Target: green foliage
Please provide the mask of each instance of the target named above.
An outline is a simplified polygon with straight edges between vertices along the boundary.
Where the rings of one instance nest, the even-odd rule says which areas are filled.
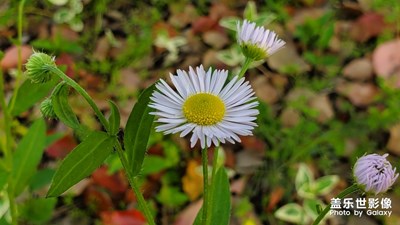
[[[112,152],[116,139],[103,132],[92,132],[82,143],[81,143],[64,159],[54,175],[50,188],[47,194],[47,197],[54,197],[58,196],[75,184],[92,173],[95,169],[99,167],[109,155]]]
[[[15,102],[15,104],[11,112],[12,117],[13,116],[17,116],[24,112],[34,105],[36,103],[47,96],[56,83],[58,79],[54,79],[48,83],[42,84],[33,83],[29,80],[25,80],[24,82],[19,89]]]
[[[138,175],[142,167],[143,161],[147,150],[147,146],[150,133],[152,128],[152,124],[154,119],[154,115],[149,115],[152,109],[148,106],[150,102],[150,98],[155,88],[154,84],[142,92],[142,93],[139,97],[138,101],[134,106],[128,119],[125,129],[124,142],[124,146],[127,153],[129,165],[130,165],[133,176]]]
[[[118,108],[114,102],[110,101],[109,102],[111,110],[111,113],[109,118],[110,130],[111,134],[113,135],[117,135],[119,131],[120,123],[120,114]]]
[[[53,198],[46,199],[42,198],[37,198],[39,199],[31,199],[25,202],[24,203],[20,208],[20,210],[21,218],[25,220],[30,222],[30,224],[35,224],[33,225],[39,224],[37,225],[42,224],[48,221],[52,218],[53,210],[55,208],[57,201],[57,199]]]
[[[318,49],[323,50],[327,48],[331,39],[334,34],[333,13],[331,12],[325,14],[317,19],[312,19],[306,20],[304,24],[298,26],[294,34],[302,42],[306,48],[311,49]]]
[[[35,122],[32,125],[29,129],[28,132],[19,143],[15,152],[13,156],[13,167],[12,174],[14,185],[14,189],[16,194],[21,193],[28,184],[30,180],[35,172],[37,167],[40,162],[45,145],[46,135],[46,128],[43,119],[40,119]]]
[[[298,196],[304,198],[302,206],[296,203],[290,203],[283,206],[276,211],[274,215],[279,219],[285,221],[297,224],[309,224],[311,220],[315,220],[319,214],[318,209],[325,207],[321,200],[316,197],[321,196],[328,194],[337,184],[339,180],[338,176],[330,175],[332,176],[325,176],[315,180],[313,175],[309,167],[305,164],[301,163],[299,166],[297,174],[295,180],[295,184]]]
[[[217,171],[214,178],[211,184],[213,191],[210,196],[211,206],[211,210],[212,212],[209,225],[210,224],[229,225],[231,210],[230,189],[229,180],[225,168],[221,167]],[[202,220],[201,216],[202,214],[202,210],[200,210],[197,215],[196,219],[193,225],[198,225],[202,224]]]

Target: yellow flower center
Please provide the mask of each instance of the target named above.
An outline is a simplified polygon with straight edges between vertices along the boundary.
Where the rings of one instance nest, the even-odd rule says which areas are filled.
[[[185,101],[182,108],[184,115],[189,122],[194,123],[200,125],[212,125],[216,124],[222,120],[225,114],[225,105],[223,101],[217,96],[211,94],[205,93],[200,93],[191,96]]]

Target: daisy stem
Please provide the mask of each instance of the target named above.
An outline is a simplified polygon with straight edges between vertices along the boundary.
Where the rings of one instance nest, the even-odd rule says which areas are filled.
[[[250,65],[253,61],[252,59],[247,57],[245,60],[245,62],[244,62],[240,72],[238,76],[239,76],[239,78],[243,77],[245,73],[248,69]]]
[[[77,83],[72,79],[55,66],[51,65],[46,65],[48,70],[49,70],[54,73],[67,83],[67,84],[73,88],[81,95],[83,96],[88,103],[92,108],[106,131],[109,132],[109,124],[107,120],[88,93]]]
[[[121,145],[119,141],[116,141],[116,149],[121,162],[124,168],[129,182],[134,192],[140,207],[146,218],[148,224],[151,225],[155,225],[154,219],[147,205],[142,193],[141,192],[139,187],[139,183],[137,181],[131,173],[128,166],[128,162],[124,153]]]
[[[353,185],[347,188],[337,195],[337,198],[342,199],[346,196],[352,193],[356,192],[360,190],[357,184],[353,184]],[[329,211],[331,207],[331,204],[328,204],[325,208],[318,216],[312,225],[318,225],[325,216]]]
[[[210,188],[209,194],[208,207],[209,212],[207,217],[206,220],[206,224],[209,225],[211,222],[211,215],[213,211],[212,209],[213,203],[212,205],[213,199],[214,186],[212,185],[211,185],[214,181],[217,168],[217,164],[218,158],[219,147],[216,147],[214,150],[213,160],[212,173]]]
[[[207,207],[208,209],[208,202],[209,198],[208,189],[208,162],[207,147],[206,147],[202,149],[202,158],[203,176],[203,212],[202,217],[203,225],[205,225],[207,224],[208,212]]]

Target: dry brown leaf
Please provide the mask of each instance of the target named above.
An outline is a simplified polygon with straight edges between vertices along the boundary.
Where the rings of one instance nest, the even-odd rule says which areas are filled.
[[[202,206],[202,200],[200,200],[190,204],[183,210],[179,213],[175,222],[174,221],[174,225],[184,225],[193,224],[193,223],[195,220],[197,214],[200,210]]]
[[[197,168],[201,165],[195,160],[190,160],[188,163],[185,176],[182,179],[182,183],[184,192],[188,195],[189,199],[192,201],[196,199],[202,194],[203,188],[203,177],[197,170]]]
[[[296,50],[294,44],[290,42],[288,42],[285,46],[285,47],[280,50],[272,55],[267,59],[268,65],[273,69],[279,71],[281,71],[288,67],[294,67],[298,73],[301,73],[309,71],[311,69],[310,65],[305,62],[299,55]]]
[[[385,28],[386,24],[384,20],[384,16],[374,12],[367,12],[358,18],[354,24],[351,30],[351,37],[355,40],[360,42],[364,42],[370,39],[370,38],[378,36]]]
[[[11,47],[5,50],[4,56],[2,60],[0,62],[0,68],[4,70],[7,70],[12,68],[16,68],[18,64],[18,48],[15,46],[11,46]],[[22,45],[21,48],[21,54],[22,64],[25,64],[30,55],[33,53],[32,47],[28,45]]]
[[[334,111],[331,103],[327,95],[323,94],[324,95],[318,95],[310,99],[309,103],[310,107],[316,110],[317,110],[318,114],[317,118],[316,118],[318,122],[323,123],[327,122],[334,117]]]
[[[344,67],[343,72],[343,76],[350,79],[362,81],[366,80],[371,79],[373,75],[373,71],[372,64],[370,60],[366,58],[359,58],[361,59],[356,59],[352,61]]]
[[[373,55],[373,59],[372,61],[374,70],[377,75],[390,81],[394,82],[395,86],[400,87],[400,39],[396,40],[393,40],[380,45],[374,50]]]
[[[221,32],[213,30],[211,31],[204,32],[202,36],[205,43],[211,46],[216,49],[220,49],[227,45],[230,42],[225,32]]]
[[[280,116],[280,120],[283,126],[288,128],[293,127],[297,125],[300,119],[300,114],[297,110],[290,108],[285,108],[281,114]]]
[[[378,88],[373,84],[371,83],[366,83],[346,82],[339,82],[336,88],[337,92],[345,96],[356,106],[364,107],[374,102],[379,92]]]
[[[273,86],[269,83],[267,77],[263,76],[258,76],[253,80],[252,81],[252,85],[256,94],[257,97],[262,101],[269,104],[272,104],[278,101],[280,97],[280,94],[278,90]]]
[[[386,146],[391,153],[395,154],[400,156],[400,124],[397,124],[390,128],[390,137],[388,141],[387,146]]]
[[[277,186],[279,187],[274,188],[270,194],[270,198],[267,209],[266,208],[267,212],[273,212],[271,211],[275,208],[282,198],[284,194],[285,189],[283,187]]]

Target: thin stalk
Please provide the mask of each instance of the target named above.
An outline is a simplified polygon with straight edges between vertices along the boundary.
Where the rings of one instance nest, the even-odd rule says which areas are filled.
[[[51,65],[47,65],[47,69],[51,71],[61,78],[63,80],[70,86],[76,90],[80,95],[82,95],[92,108],[94,111],[96,115],[107,132],[109,132],[109,124],[107,120],[88,93],[77,83],[72,79],[68,77],[68,76],[55,66]]]
[[[11,127],[10,123],[11,121],[11,117],[9,111],[7,107],[7,104],[5,100],[4,91],[4,80],[2,71],[0,68],[0,101],[1,107],[3,110],[3,118],[4,122],[6,139],[5,140],[5,146],[3,150],[3,153],[5,157],[8,164],[13,162],[12,161],[12,154],[11,150],[12,146]],[[10,170],[12,165],[8,165]]]
[[[213,201],[214,186],[212,185],[215,181],[215,176],[217,169],[218,154],[219,150],[219,146],[214,149],[213,160],[212,171],[212,175],[210,185],[209,197],[208,202],[208,211],[209,211],[208,215],[206,219],[206,224],[209,225],[210,225],[211,221],[211,217],[213,210],[212,211],[213,205],[212,203]]]
[[[353,185],[347,188],[337,195],[337,198],[343,199],[346,196],[350,194],[360,190],[357,184],[353,184]],[[318,216],[312,225],[318,225],[325,216],[329,211],[331,206],[331,204],[328,204],[325,208]]]
[[[12,147],[11,125],[10,127],[11,117],[5,100],[4,93],[4,85],[3,74],[0,68],[0,103],[3,110],[3,116],[5,129],[5,133],[6,137],[5,142],[6,142],[4,147],[3,150],[4,157],[7,165],[7,169],[11,171],[13,166],[13,161],[11,149]],[[12,225],[17,225],[17,211],[15,199],[14,195],[14,188],[13,179],[11,175],[8,180],[8,185],[7,192],[9,200],[10,211],[11,213]]]
[[[246,58],[244,63],[238,76],[239,76],[239,78],[243,77],[245,73],[248,69],[250,65],[253,61],[252,59],[248,58]]]
[[[11,99],[9,110],[10,112],[14,109],[16,99],[18,94],[21,83],[22,77],[22,30],[23,12],[25,1],[26,0],[21,0],[19,4],[18,10],[18,14],[17,35],[17,44],[18,42],[17,51],[17,58],[18,56],[17,65],[17,74],[15,83],[14,88],[14,93],[12,98]]]
[[[208,178],[209,180],[208,173],[208,162],[207,149],[206,147],[202,149],[202,157],[203,175],[203,208],[202,221],[204,225],[208,224],[207,223],[208,213],[209,213],[207,209],[208,207],[209,196],[208,189]]]
[[[138,201],[139,205],[143,212],[146,218],[149,225],[155,225],[154,219],[150,211],[142,194],[139,188],[139,185],[137,181],[132,175],[130,171],[128,166],[128,162],[122,148],[121,144],[117,141],[116,149],[119,156],[121,162],[126,172],[127,177],[130,184],[133,190]]]

